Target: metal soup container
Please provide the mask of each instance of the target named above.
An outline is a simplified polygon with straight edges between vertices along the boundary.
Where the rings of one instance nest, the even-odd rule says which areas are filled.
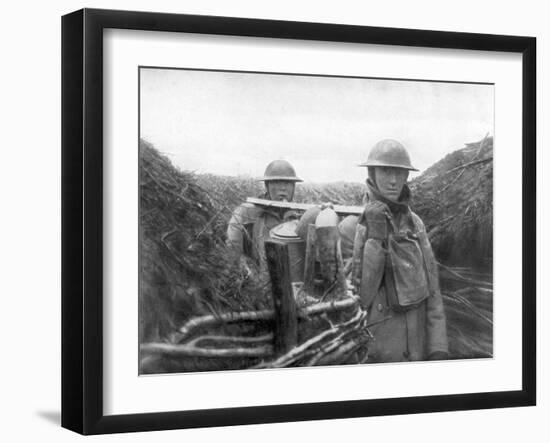
[[[305,255],[305,241],[300,238],[296,233],[296,229],[298,224],[298,220],[292,220],[278,225],[270,230],[270,238],[286,243],[288,245],[291,282],[303,282],[304,277]]]

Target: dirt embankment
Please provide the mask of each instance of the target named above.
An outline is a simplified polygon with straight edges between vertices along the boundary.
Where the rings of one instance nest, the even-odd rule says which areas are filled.
[[[432,245],[439,260],[448,264],[479,267],[490,269],[492,265],[493,245],[493,137],[487,137],[480,141],[467,144],[465,148],[452,152],[429,168],[425,172],[410,183],[413,199],[411,203],[412,209],[420,215],[427,227]]]
[[[221,214],[221,205],[214,196],[200,186],[195,175],[177,169],[149,143],[140,141],[140,191],[139,306],[139,343],[171,341],[173,333],[188,319],[194,316],[223,312],[262,309],[271,305],[270,296],[260,282],[244,278],[234,257],[225,248],[225,224],[218,221],[228,219],[228,214]],[[166,361],[162,363],[149,361],[142,364],[146,372],[162,372],[185,369],[175,367]],[[196,366],[190,365],[189,370],[193,370]]]

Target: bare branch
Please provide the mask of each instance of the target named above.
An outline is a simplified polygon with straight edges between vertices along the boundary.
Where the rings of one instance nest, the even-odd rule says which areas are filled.
[[[253,321],[270,321],[274,319],[274,311],[270,309],[266,310],[222,313],[218,315],[207,315],[193,318],[187,321],[179,330],[180,334],[177,342],[181,342],[190,335],[191,332],[197,328],[215,325],[223,323],[231,323]],[[298,310],[298,317],[305,318],[327,312],[333,312],[347,309],[354,306],[358,303],[357,299],[350,297],[346,299],[315,304]]]
[[[485,158],[469,162],[449,170],[444,173],[446,174],[459,170],[478,164],[488,161],[493,159],[493,155]]]
[[[274,361],[262,364],[256,366],[256,368],[267,367],[271,368],[284,367],[288,366],[298,359],[303,357],[305,352],[310,348],[322,342],[329,337],[338,335],[342,332],[342,328],[361,322],[366,319],[366,312],[359,309],[353,318],[337,326],[337,327],[326,330],[296,347]]]
[[[482,280],[478,280],[467,278],[454,271],[450,268],[440,263],[438,263],[439,267],[445,272],[447,273],[453,278],[458,281],[459,281],[473,285],[482,286],[488,286],[492,288],[492,283],[483,281]],[[446,277],[441,277],[444,278]]]
[[[474,165],[485,161],[492,160],[493,156],[480,160],[476,160],[480,153],[488,137],[489,133],[487,133],[481,142],[478,150],[473,158],[470,162],[457,167],[451,169],[445,172],[445,175],[457,170],[460,170],[460,173],[437,193],[441,193],[454,183],[461,177],[464,172],[466,167]]]
[[[477,316],[487,322],[491,325],[493,325],[493,321],[489,318],[481,313],[473,304],[463,297],[455,293],[442,293],[443,297],[448,300],[452,300],[464,306]]]
[[[272,340],[274,336],[273,337],[273,333],[270,333],[259,336],[248,337],[246,336],[239,336],[217,335],[202,335],[194,338],[186,343],[186,345],[196,345],[201,342],[206,340],[209,341],[214,341],[232,343],[260,343]]]
[[[184,344],[154,343],[145,343],[140,346],[140,351],[152,354],[160,354],[171,357],[204,357],[217,358],[240,357],[265,357],[273,354],[273,348],[270,344],[256,347],[244,348],[228,348],[224,349],[214,348],[202,348],[194,345]]]

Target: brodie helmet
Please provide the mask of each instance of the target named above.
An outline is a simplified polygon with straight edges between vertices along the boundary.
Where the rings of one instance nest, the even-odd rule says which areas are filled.
[[[403,145],[398,141],[390,139],[385,139],[375,144],[369,154],[366,162],[357,166],[366,167],[392,167],[415,171],[419,169],[414,168],[411,163],[409,154]]]
[[[275,160],[268,164],[263,177],[259,180],[264,182],[273,181],[283,181],[302,182],[303,180],[297,177],[295,171],[293,167],[288,161],[284,160]]]

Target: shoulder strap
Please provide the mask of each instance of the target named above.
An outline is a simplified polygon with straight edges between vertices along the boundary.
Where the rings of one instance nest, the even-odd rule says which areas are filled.
[[[438,292],[440,292],[437,262],[433,253],[426,230],[420,218],[415,213],[411,211],[412,218],[414,223],[419,242],[428,279],[429,288],[432,295]]]

